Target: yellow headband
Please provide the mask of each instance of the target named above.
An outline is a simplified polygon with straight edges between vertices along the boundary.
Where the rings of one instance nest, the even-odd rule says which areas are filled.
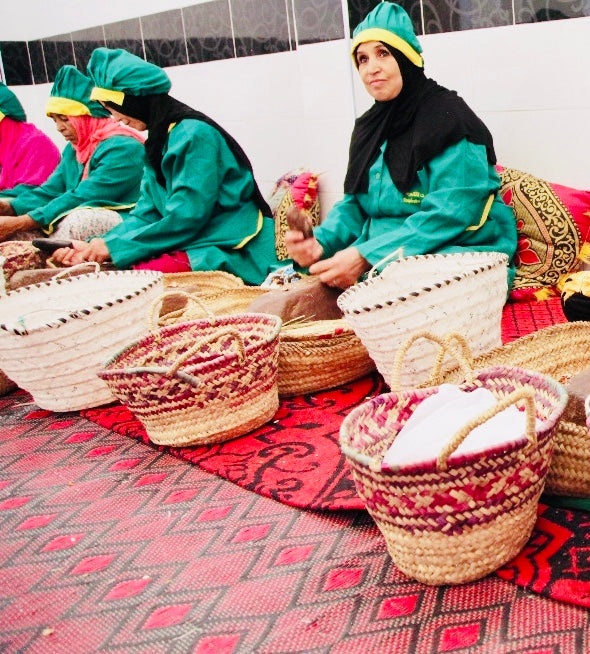
[[[353,39],[351,49],[351,53],[355,66],[358,67],[356,59],[356,49],[362,43],[373,41],[379,41],[387,44],[400,51],[415,65],[419,67],[424,67],[424,62],[422,56],[407,42],[392,32],[381,28],[369,28],[358,33]]]
[[[46,115],[55,114],[59,114],[69,116],[74,116],[91,115],[90,109],[84,104],[75,100],[70,99],[57,96],[50,96],[46,104]]]
[[[96,101],[105,102],[109,101],[114,103],[120,106],[122,106],[125,97],[125,93],[121,91],[106,89],[99,87],[94,87],[91,92],[90,99]]]

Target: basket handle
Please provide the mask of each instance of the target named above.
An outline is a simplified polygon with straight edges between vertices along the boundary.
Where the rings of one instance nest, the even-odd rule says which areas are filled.
[[[440,346],[439,353],[434,363],[431,375],[426,385],[435,385],[439,383],[444,356],[448,351],[456,358],[467,380],[471,380],[473,376],[473,358],[468,344],[463,336],[453,331],[443,338],[429,331],[418,331],[413,334],[401,345],[397,351],[394,359],[391,383],[391,390],[398,393],[401,389],[400,378],[404,360],[411,346],[418,340],[422,338],[435,342]]]
[[[173,290],[169,291],[165,291],[161,296],[154,300],[148,312],[148,328],[153,331],[158,329],[159,323],[159,315],[163,302],[166,297],[181,296],[185,297],[189,300],[200,306],[205,312],[208,319],[215,323],[216,316],[199,297],[182,290]],[[166,317],[174,318],[184,315],[186,308],[167,313]]]
[[[535,404],[534,393],[532,390],[521,388],[502,398],[495,404],[478,417],[474,418],[468,422],[457,432],[446,446],[442,450],[437,459],[437,469],[443,471],[447,469],[448,464],[448,460],[451,455],[474,429],[486,422],[494,416],[510,406],[520,400],[524,400],[526,416],[525,435],[530,446],[534,447],[537,442],[535,427]]]
[[[50,281],[60,279],[66,277],[74,271],[81,270],[85,268],[90,266],[94,268],[94,273],[98,274],[100,271],[100,263],[93,261],[85,261],[74,265],[70,267],[66,267],[52,277]]]
[[[379,271],[378,269],[393,260],[398,259],[403,257],[403,246],[401,246],[394,251],[386,255],[381,259],[368,271],[367,275],[367,279],[370,279],[377,275]]]
[[[243,339],[239,332],[235,328],[227,327],[218,330],[214,333],[199,340],[191,347],[181,354],[172,366],[168,370],[166,374],[170,376],[174,375],[187,360],[206,345],[214,342],[223,336],[233,336],[237,347],[238,358],[241,363],[245,357],[245,347]]]

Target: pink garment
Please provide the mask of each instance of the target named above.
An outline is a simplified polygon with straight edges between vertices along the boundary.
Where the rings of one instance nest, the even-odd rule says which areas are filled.
[[[59,150],[50,138],[31,123],[16,121],[6,115],[0,122],[0,190],[12,189],[19,184],[42,185],[58,165],[60,158]]]
[[[165,273],[189,272],[192,270],[188,256],[185,252],[177,251],[170,254],[166,254],[148,261],[133,265],[132,268],[135,270],[150,270],[157,271]]]
[[[88,178],[88,168],[90,159],[96,148],[102,141],[110,137],[117,135],[129,136],[144,144],[145,138],[141,133],[110,118],[100,118],[84,115],[86,116],[68,116],[68,121],[73,125],[77,135],[77,142],[73,145],[76,155],[77,162],[84,164],[82,179]]]

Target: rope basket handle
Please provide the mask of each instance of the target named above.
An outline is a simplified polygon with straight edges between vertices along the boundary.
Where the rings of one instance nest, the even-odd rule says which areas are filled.
[[[234,341],[237,346],[238,360],[241,363],[245,358],[245,347],[243,339],[240,333],[234,327],[226,327],[219,330],[212,334],[201,339],[195,343],[187,350],[181,354],[175,362],[168,370],[166,374],[171,377],[177,372],[184,363],[206,345],[214,342],[224,336],[230,336],[234,338]]]
[[[418,340],[422,338],[435,342],[440,346],[439,353],[433,365],[432,371],[426,385],[431,386],[439,383],[444,356],[448,353],[452,354],[458,362],[461,369],[468,381],[473,380],[473,358],[469,346],[463,336],[453,331],[443,338],[429,331],[417,331],[398,348],[395,356],[393,366],[391,382],[391,390],[398,393],[401,389],[400,377],[405,358],[412,345]],[[454,341],[458,346],[453,345]]]
[[[205,311],[207,318],[214,323],[216,318],[215,314],[206,305],[200,298],[195,295],[182,290],[172,290],[165,292],[153,302],[148,311],[148,316],[147,320],[149,330],[154,331],[158,329],[160,320],[160,311],[162,307],[164,299],[168,297],[179,296],[185,297],[196,304]],[[187,306],[183,308],[170,312],[161,318],[176,318],[182,316],[186,311]]]
[[[81,270],[87,267],[91,267],[94,268],[94,273],[97,274],[100,272],[100,263],[93,261],[86,261],[74,265],[70,267],[65,268],[51,278],[51,281],[60,279],[65,278],[70,274],[75,271]]]
[[[378,269],[393,260],[403,258],[403,246],[401,246],[394,251],[388,254],[381,259],[368,271],[367,275],[367,279],[371,279],[377,275],[379,271]]]
[[[534,391],[525,388],[521,388],[504,397],[478,417],[474,418],[468,422],[455,434],[447,445],[442,450],[437,459],[437,469],[443,471],[447,469],[449,458],[470,433],[477,427],[483,424],[502,411],[518,401],[524,400],[526,417],[525,435],[528,441],[528,446],[532,447],[536,446],[537,442],[535,427],[535,400]]]

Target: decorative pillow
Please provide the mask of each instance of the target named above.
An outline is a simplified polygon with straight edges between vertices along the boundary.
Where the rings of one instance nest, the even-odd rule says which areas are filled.
[[[513,289],[510,296],[512,301],[529,301],[557,294],[556,285],[560,277],[574,269],[577,263],[582,241],[578,225],[566,200],[574,197],[575,191],[566,187],[560,187],[518,170],[498,167],[502,181],[500,196],[514,210],[518,236],[517,250],[515,259],[516,273]],[[581,221],[583,211],[576,209],[576,214]]]
[[[288,258],[287,252],[284,241],[285,234],[288,229],[286,218],[288,207],[295,205],[307,211],[311,218],[314,226],[318,225],[320,220],[320,206],[318,192],[318,174],[305,169],[301,168],[287,172],[275,183],[268,202],[273,214],[275,222],[275,245],[278,259],[283,260]]]

